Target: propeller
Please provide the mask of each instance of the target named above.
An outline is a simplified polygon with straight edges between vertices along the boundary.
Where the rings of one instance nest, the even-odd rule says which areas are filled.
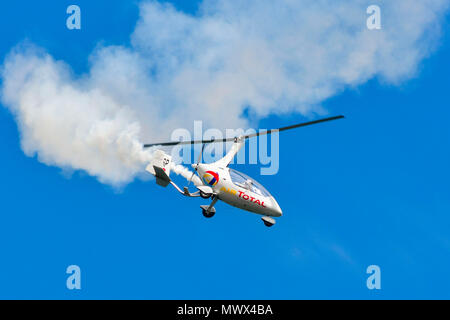
[[[188,185],[187,187],[189,187],[189,185],[190,185],[195,174],[198,170],[199,169],[197,169],[200,162],[201,161],[203,152],[206,145],[206,143],[205,142],[202,146],[202,148],[197,160],[196,164],[194,168],[194,172],[192,174],[191,179],[190,177]]]
[[[340,119],[344,118],[343,114],[342,115],[335,116],[297,124],[283,127],[277,129],[273,129],[261,132],[257,132],[252,134],[246,135],[241,138],[248,139],[254,137],[273,133],[274,132],[279,132],[292,129],[311,125]],[[236,138],[225,138],[221,139],[199,140],[177,141],[158,143],[144,144],[143,148],[147,148],[155,146],[169,146],[189,144],[193,145],[194,144],[203,144],[202,151],[199,157],[199,162],[203,151],[205,144],[209,143],[226,142],[234,141]]]

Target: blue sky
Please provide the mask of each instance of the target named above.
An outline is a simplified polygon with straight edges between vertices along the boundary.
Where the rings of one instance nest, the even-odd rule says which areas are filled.
[[[450,136],[449,125],[450,36],[446,19],[438,49],[420,64],[420,70],[416,77],[397,86],[382,84],[375,79],[355,88],[346,90],[322,103],[332,114],[345,114],[346,120],[284,133],[280,137],[280,170],[278,175],[259,177],[259,166],[241,165],[235,167],[260,181],[275,195],[285,214],[272,229],[264,228],[258,216],[240,211],[223,203],[217,204],[217,215],[212,219],[203,219],[199,206],[204,200],[190,200],[156,186],[153,181],[135,181],[119,192],[82,172],[67,176],[59,168],[47,166],[23,154],[16,122],[7,108],[0,108],[1,142],[3,149],[0,165],[2,181],[0,185],[0,298],[77,298],[220,299],[340,299],[449,298],[450,236]],[[25,39],[43,47],[57,59],[65,60],[78,75],[88,70],[88,56],[99,43],[110,45],[127,45],[138,16],[137,2],[109,1],[77,1],[82,10],[82,31],[70,31],[65,28],[65,10],[70,3],[65,1],[17,1],[2,4],[0,55],[3,59],[13,46]],[[82,272],[82,291],[69,291],[66,287],[66,267],[72,264],[80,265]],[[260,121],[260,128],[277,127],[305,120],[298,114],[266,117]],[[373,264],[381,266],[382,290],[369,291],[366,286],[366,267]],[[178,9],[188,12],[196,11],[196,2],[187,3],[174,2]]]

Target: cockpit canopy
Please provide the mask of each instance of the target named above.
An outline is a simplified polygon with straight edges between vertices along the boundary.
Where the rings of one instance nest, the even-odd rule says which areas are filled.
[[[271,194],[259,183],[253,179],[246,175],[240,172],[230,168],[229,171],[232,182],[237,186],[243,188],[252,192],[259,195],[266,197],[271,197]]]

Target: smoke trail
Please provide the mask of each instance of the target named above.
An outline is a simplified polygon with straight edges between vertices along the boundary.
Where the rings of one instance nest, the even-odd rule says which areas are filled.
[[[442,19],[448,8],[450,0],[414,0],[378,1],[382,9],[382,30],[371,31],[366,28],[366,8],[370,4],[363,0],[336,1],[332,0],[204,0],[196,16],[177,11],[173,6],[152,1],[143,1],[140,6],[140,17],[132,35],[130,47],[116,46],[99,47],[90,56],[91,68],[87,74],[75,75],[65,63],[54,59],[45,51],[26,44],[13,49],[6,59],[1,72],[2,83],[1,94],[2,104],[9,108],[16,118],[20,132],[22,148],[27,156],[37,155],[39,161],[49,165],[84,170],[104,183],[120,186],[132,181],[150,162],[152,151],[142,149],[142,141],[149,142],[167,140],[171,130],[181,127],[190,128],[194,120],[202,119],[209,127],[226,128],[246,127],[248,121],[242,116],[247,107],[258,118],[269,114],[295,112],[310,114],[318,111],[321,102],[349,87],[355,87],[375,77],[387,84],[395,85],[414,76],[421,61],[430,54],[438,42]],[[177,167],[175,171],[186,177],[187,172]]]
[[[119,104],[108,96],[93,88],[84,88],[70,78],[70,73],[67,66],[54,60],[49,56],[30,49],[25,52],[11,54],[7,59],[1,76],[5,79],[2,98],[16,117],[21,135],[22,148],[28,156],[38,155],[39,160],[45,164],[84,170],[96,177],[102,182],[118,186],[128,182],[151,160],[151,152],[144,150],[139,140],[140,125],[129,106]]]
[[[175,173],[182,176],[188,180],[188,182],[191,178],[192,176],[192,184],[193,182],[195,186],[202,185],[202,183],[199,177],[196,175],[191,171],[187,168],[181,165],[172,163],[172,167],[171,168],[173,171]]]

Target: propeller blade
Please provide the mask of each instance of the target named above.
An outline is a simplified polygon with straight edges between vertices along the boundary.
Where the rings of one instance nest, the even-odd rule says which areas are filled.
[[[197,160],[196,164],[198,165],[200,162],[201,161],[203,152],[206,145],[205,142],[202,146],[202,148]]]
[[[189,180],[187,187],[189,187],[192,181],[192,179],[195,174],[196,170],[194,170]]]
[[[270,134],[274,132],[279,132],[297,128],[311,125],[340,119],[344,118],[343,114],[337,116],[329,117],[307,122],[297,124],[283,127],[276,129],[271,129],[263,132],[259,132],[252,134],[243,136],[244,139],[248,139],[257,136],[265,135]],[[144,144],[144,148],[147,148],[155,146],[170,146],[190,144],[198,144],[202,143],[203,144],[225,142],[230,142],[235,140],[234,136],[233,138],[229,138],[204,140],[175,141],[170,142],[156,143],[148,144]]]
[[[195,167],[191,177],[189,180],[188,187],[189,187],[190,183],[191,185],[192,179],[197,171],[198,171],[197,168],[202,158],[202,156],[204,149],[206,145],[205,143],[204,145],[203,143],[202,148],[197,160],[196,167]]]

